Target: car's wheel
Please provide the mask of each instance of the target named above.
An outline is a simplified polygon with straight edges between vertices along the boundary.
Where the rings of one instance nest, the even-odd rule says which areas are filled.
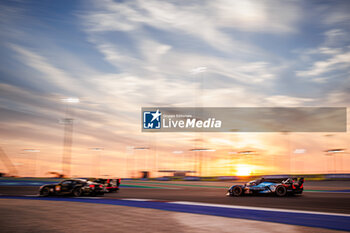
[[[234,187],[233,187],[232,191],[232,195],[235,196],[241,196],[243,192],[243,190],[241,186],[236,186]]]
[[[45,197],[49,196],[50,194],[50,189],[48,187],[44,187],[41,191],[41,195]]]
[[[73,191],[73,195],[76,197],[80,197],[82,194],[82,190],[79,186],[77,189],[76,187]]]
[[[281,185],[279,185],[278,187],[277,185],[275,192],[276,196],[282,197],[286,195],[287,194],[287,190],[286,187],[285,187]]]
[[[301,195],[303,191],[299,191],[297,192],[292,193],[295,195]]]

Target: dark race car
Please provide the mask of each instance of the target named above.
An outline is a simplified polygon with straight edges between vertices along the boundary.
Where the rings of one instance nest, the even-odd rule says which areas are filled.
[[[99,178],[92,181],[101,184],[102,184],[106,192],[112,193],[113,192],[117,192],[119,190],[120,180],[121,179],[105,179]]]
[[[39,190],[39,194],[42,196],[59,195],[72,195],[76,197],[78,197],[84,195],[92,195],[90,196],[103,195],[104,193],[104,188],[101,184],[85,180],[79,179],[66,179],[68,180],[64,180],[59,183],[55,184],[50,184],[41,186]]]
[[[274,194],[280,197],[285,196],[288,194],[302,194],[303,188],[304,178],[298,178],[300,179],[294,178],[268,179],[263,178],[251,181],[246,184],[242,185],[235,185],[231,186],[227,192],[226,196],[239,196],[244,195],[265,194]]]

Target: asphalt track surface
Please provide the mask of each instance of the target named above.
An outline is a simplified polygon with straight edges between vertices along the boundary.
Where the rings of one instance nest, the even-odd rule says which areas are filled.
[[[349,190],[349,186],[350,182],[333,183],[329,182],[315,183],[309,183],[309,185],[305,185],[305,189],[311,192],[305,192],[300,196],[277,197],[272,195],[270,196],[253,196],[231,197],[225,196],[226,191],[225,187],[229,187],[233,183],[224,183],[208,182],[204,183],[182,182],[141,182],[126,181],[120,191],[117,193],[106,194],[102,199],[148,199],[160,201],[179,201],[196,202],[216,204],[257,207],[285,209],[334,213],[341,213],[350,214],[350,192],[337,192],[343,190]],[[33,195],[38,195],[38,186],[0,186],[0,195],[18,196]],[[50,196],[46,199],[50,200]]]
[[[350,230],[350,216],[334,216],[301,213],[277,212],[271,212],[239,209],[219,208],[207,206],[194,206],[190,204],[169,203],[145,201],[132,201],[113,199],[77,198],[50,198],[50,201],[37,197],[15,197],[7,198],[0,196],[0,220],[1,232],[33,232],[33,228],[37,232],[71,232],[75,230],[82,232],[156,232],[166,232],[170,233],[187,232],[195,233],[210,232],[250,232],[273,233],[285,232],[296,233],[307,233],[311,232],[324,233],[337,233],[342,231]]]

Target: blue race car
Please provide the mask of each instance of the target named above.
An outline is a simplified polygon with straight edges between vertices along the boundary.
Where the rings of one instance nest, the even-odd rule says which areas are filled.
[[[243,185],[232,185],[227,192],[226,196],[240,196],[244,195],[265,194],[274,194],[280,197],[286,196],[288,194],[302,194],[303,188],[304,178],[298,178],[300,179],[295,178],[267,179],[263,178],[251,181]]]

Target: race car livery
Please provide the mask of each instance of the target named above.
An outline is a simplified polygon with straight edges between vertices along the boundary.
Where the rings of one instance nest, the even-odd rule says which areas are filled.
[[[42,196],[59,195],[72,195],[78,197],[84,195],[92,195],[90,196],[103,195],[104,193],[104,188],[102,184],[97,183],[81,179],[66,179],[68,180],[64,180],[59,183],[55,184],[50,184],[41,186],[39,190],[39,194]]]
[[[104,179],[100,178],[98,179],[93,180],[93,182],[98,183],[103,185],[105,191],[110,193],[119,191],[120,179]]]
[[[254,195],[255,194],[274,194],[280,197],[285,196],[288,194],[302,194],[304,182],[304,178],[298,178],[300,179],[294,178],[268,179],[263,178],[251,181],[243,185],[234,185],[229,188],[226,195],[229,196]]]

